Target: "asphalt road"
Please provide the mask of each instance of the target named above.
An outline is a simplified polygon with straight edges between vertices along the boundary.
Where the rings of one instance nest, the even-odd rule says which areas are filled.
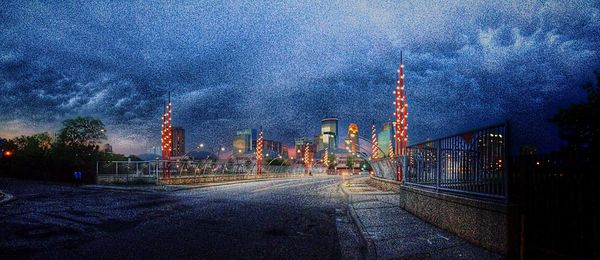
[[[15,200],[0,206],[0,259],[15,258],[90,258],[94,259],[135,258],[183,258],[240,259],[266,258],[271,259],[325,259],[360,258],[360,248],[356,232],[346,214],[347,205],[339,187],[342,178],[335,176],[315,176],[296,179],[262,181],[166,192],[117,191],[74,187],[68,185],[0,179],[0,189],[15,195]]]

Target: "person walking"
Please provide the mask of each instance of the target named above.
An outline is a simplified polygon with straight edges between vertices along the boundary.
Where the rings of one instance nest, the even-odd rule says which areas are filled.
[[[81,184],[82,179],[82,175],[81,171],[75,171],[73,175],[74,182],[74,186],[80,186]]]

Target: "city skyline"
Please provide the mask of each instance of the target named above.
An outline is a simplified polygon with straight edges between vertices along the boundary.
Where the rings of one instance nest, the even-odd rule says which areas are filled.
[[[600,132],[600,0],[321,1],[308,0],[272,1],[163,1],[30,1],[4,0],[0,2],[0,209],[0,259],[94,258],[105,259],[515,259],[593,259],[600,255],[598,204]]]
[[[0,136],[6,138],[58,129],[62,120],[78,116],[93,116],[105,122],[110,143],[117,153],[137,154],[159,144],[162,104],[168,91],[172,91],[173,123],[188,130],[188,143],[202,143],[214,147],[226,144],[237,129],[261,126],[272,131],[270,138],[290,144],[296,137],[311,136],[321,117],[338,116],[342,126],[354,121],[364,130],[374,121],[379,124],[392,120],[392,93],[401,50],[404,54],[406,88],[409,107],[409,136],[412,143],[477,127],[508,121],[520,134],[513,141],[535,145],[544,150],[557,149],[560,144],[556,128],[546,121],[561,107],[583,100],[585,93],[578,86],[592,79],[594,70],[600,67],[599,45],[600,22],[594,18],[599,6],[592,1],[558,3],[541,1],[485,4],[458,1],[449,3],[372,3],[354,4],[312,3],[260,4],[254,3],[140,4],[99,2],[75,4],[31,3],[6,1],[1,4],[0,80],[3,93],[0,104],[5,110],[0,117]]]

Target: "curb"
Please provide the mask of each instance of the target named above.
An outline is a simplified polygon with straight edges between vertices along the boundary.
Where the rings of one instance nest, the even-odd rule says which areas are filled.
[[[85,185],[80,188],[98,190],[118,191],[131,191],[138,192],[155,193],[159,191],[153,190],[136,188],[132,188],[113,186],[112,186],[92,185]]]
[[[172,188],[174,189],[167,190],[164,186],[181,186],[179,185],[153,185],[147,187],[154,187],[151,189],[144,189],[140,188],[130,187],[123,186],[123,187],[111,185],[110,186],[98,185],[86,185],[82,188],[100,190],[123,191],[145,192],[148,193],[171,192],[198,189],[210,187],[222,186],[229,185],[245,183],[258,182],[272,180],[297,179],[302,177],[300,175],[299,177],[279,178],[263,178],[244,180],[221,182],[206,183],[192,186],[193,185],[186,185],[186,187]]]
[[[362,242],[366,247],[367,251],[365,255],[365,259],[377,259],[377,256],[375,244],[370,236],[368,236],[368,233],[365,228],[357,214],[353,205],[350,200],[350,195],[345,188],[345,184],[349,181],[345,181],[340,184],[340,188],[346,199],[348,203],[348,211],[354,225],[359,231],[359,237],[361,238]]]
[[[4,192],[0,190],[0,194],[2,194],[3,195],[1,200],[0,201],[0,205],[1,205],[10,201],[14,199],[14,196],[8,193]]]
[[[275,177],[271,178],[261,178],[245,180],[231,181],[225,182],[221,182],[205,183],[205,185],[200,185],[184,187],[171,190],[171,191],[175,191],[190,190],[203,188],[208,187],[222,186],[236,184],[245,183],[258,182],[272,180],[279,180],[294,179],[298,179],[303,177],[301,176],[295,176],[293,177],[279,178]],[[171,185],[174,186],[178,186],[176,185]]]

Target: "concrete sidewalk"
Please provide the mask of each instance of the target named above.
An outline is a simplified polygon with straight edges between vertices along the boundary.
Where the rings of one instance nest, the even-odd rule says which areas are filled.
[[[368,258],[386,259],[407,258],[448,259],[500,259],[503,257],[475,246],[447,232],[421,220],[399,207],[399,197],[395,192],[381,191],[367,184],[368,177],[346,180],[341,187],[348,197],[350,212],[366,242],[369,252]]]

